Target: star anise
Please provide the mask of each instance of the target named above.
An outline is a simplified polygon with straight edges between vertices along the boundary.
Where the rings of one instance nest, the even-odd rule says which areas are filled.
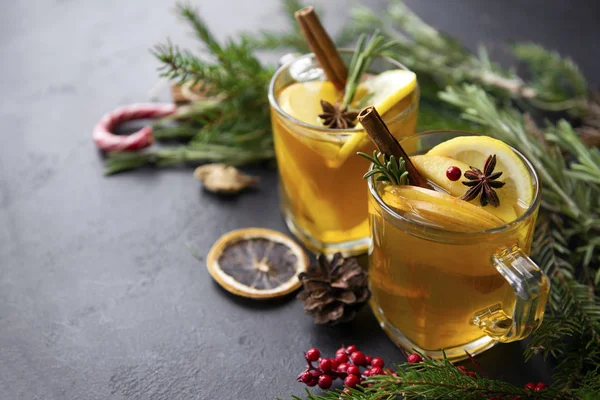
[[[470,166],[471,169],[464,173],[464,177],[468,179],[468,181],[463,181],[462,184],[470,187],[467,191],[461,198],[462,200],[471,201],[480,195],[480,204],[484,207],[489,204],[496,208],[501,204],[497,194],[494,189],[503,187],[506,182],[496,181],[502,174],[502,172],[493,172],[496,165],[496,154],[488,156],[483,167],[483,172],[477,168]]]
[[[327,101],[321,100],[320,103],[324,113],[319,114],[319,118],[323,119],[323,124],[330,129],[345,129],[352,128],[356,125],[354,122],[358,116],[358,112],[348,110],[347,106],[342,108],[339,102],[337,102],[333,105]]]

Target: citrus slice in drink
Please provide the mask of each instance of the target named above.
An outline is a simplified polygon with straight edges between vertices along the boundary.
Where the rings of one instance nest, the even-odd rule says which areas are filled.
[[[451,139],[436,146],[429,151],[426,155],[448,157],[462,162],[470,167],[474,167],[482,170],[486,160],[490,155],[496,155],[497,162],[494,172],[503,172],[499,180],[506,183],[502,188],[495,189],[501,204],[505,203],[525,210],[533,200],[534,190],[528,169],[518,155],[507,145],[501,141],[487,136],[462,136]],[[486,209],[493,206],[487,206]]]
[[[207,258],[207,267],[210,274],[223,288],[232,293],[241,296],[258,299],[265,299],[286,295],[300,287],[301,283],[297,277],[299,273],[305,271],[308,264],[308,259],[302,248],[286,235],[276,231],[260,228],[247,228],[229,232],[218,239],[209,252]]]
[[[503,224],[502,220],[482,208],[458,199],[452,195],[414,186],[388,186],[384,188],[382,198],[385,203],[392,207],[404,212],[406,217],[442,228],[455,231],[475,231],[491,229]]]
[[[419,155],[410,157],[413,164],[421,174],[428,180],[446,192],[458,198],[462,197],[469,188],[461,182],[468,180],[462,176],[459,180],[454,181],[450,180],[446,175],[446,171],[451,167],[458,167],[462,174],[471,168],[465,163],[448,157],[431,155]],[[517,214],[514,208],[514,203],[507,201],[501,201],[499,207],[486,206],[485,210],[501,219],[507,223],[517,219]],[[470,201],[470,203],[476,206],[480,204],[479,198]],[[496,192],[500,195],[502,188]]]
[[[283,111],[298,120],[312,126],[319,127],[323,125],[319,116],[323,111],[320,104],[320,100],[326,101],[332,104],[342,99],[343,93],[337,90],[331,82],[325,81],[310,81],[291,84],[285,88],[279,93],[277,101]],[[341,145],[341,139],[339,144],[331,141],[336,136],[326,137],[319,137],[320,133],[315,131],[310,138],[307,135],[311,136],[310,128],[306,127],[301,127],[299,132],[295,132],[296,128],[290,125],[288,128],[296,138],[309,148],[314,151],[326,160],[334,160],[336,157]]]
[[[382,116],[415,90],[417,82],[417,78],[415,72],[399,69],[397,70],[389,70],[374,76],[360,83],[357,88],[354,104],[365,103],[364,105],[372,105],[377,109],[378,113]],[[364,144],[364,142],[370,140],[364,131],[352,135],[343,145],[338,152],[334,165],[339,166],[343,164],[349,156],[354,155]]]

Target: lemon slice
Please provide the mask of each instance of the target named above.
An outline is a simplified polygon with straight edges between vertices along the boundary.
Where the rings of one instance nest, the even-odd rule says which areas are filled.
[[[446,172],[449,167],[454,166],[459,168],[463,174],[471,168],[465,163],[448,157],[428,155],[419,155],[410,157],[413,164],[421,174],[429,181],[450,194],[459,198],[465,194],[469,188],[461,183],[467,179],[462,177],[456,181],[452,181],[446,176]],[[517,218],[517,214],[512,203],[507,201],[501,202],[499,207],[486,206],[485,210],[501,219],[505,222],[511,222]],[[477,198],[469,202],[476,206],[480,204],[479,199]]]
[[[505,182],[505,186],[495,190],[500,200],[500,204],[510,204],[513,208],[522,210],[527,208],[533,200],[534,191],[532,181],[528,170],[524,163],[510,147],[501,141],[487,136],[461,136],[441,143],[430,150],[427,155],[448,157],[462,162],[469,166],[475,167],[482,170],[486,159],[491,155],[496,154],[497,162],[495,172],[502,172],[502,176],[498,179]]]
[[[333,104],[341,98],[343,94],[335,88],[331,82],[325,81],[309,81],[291,84],[282,90],[278,96],[278,102],[282,110],[297,120],[316,127],[323,127],[321,119],[317,116],[323,112],[319,99]],[[323,140],[306,137],[302,131],[294,135],[300,141],[306,146],[318,154],[326,160],[334,160],[340,148],[339,144],[334,143],[327,141],[328,137]],[[299,128],[305,131],[306,128]]]
[[[374,106],[382,117],[388,111],[403,99],[414,91],[417,83],[417,78],[415,72],[399,69],[386,71],[371,78],[359,84],[355,96],[357,100],[354,103],[360,102],[360,99],[369,96],[367,103]],[[342,165],[350,155],[354,155],[363,145],[369,139],[365,132],[360,132],[355,134],[345,142],[339,151],[336,160],[335,165]]]
[[[482,208],[458,199],[452,195],[418,187],[405,185],[407,186],[388,186],[384,188],[383,201],[392,207],[403,211],[445,229],[457,231],[473,231],[491,229],[503,224],[502,220]]]
[[[326,101],[332,104],[341,99],[343,93],[337,90],[331,82],[327,81],[309,81],[294,83],[284,88],[279,94],[277,100],[282,110],[296,119],[308,124],[316,127],[323,126],[319,116],[323,111],[320,104],[320,100]]]
[[[301,286],[298,274],[305,271],[308,264],[308,259],[302,248],[286,235],[276,231],[260,228],[247,228],[229,232],[218,239],[209,252],[207,258],[207,267],[210,274],[223,288],[232,293],[241,296],[258,299],[266,299],[285,295],[292,292]]]

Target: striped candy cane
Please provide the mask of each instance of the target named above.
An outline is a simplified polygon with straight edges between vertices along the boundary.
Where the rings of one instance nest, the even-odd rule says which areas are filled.
[[[95,126],[93,130],[93,139],[98,148],[104,151],[113,151],[136,150],[150,146],[153,142],[152,130],[152,126],[147,126],[129,135],[116,135],[112,133],[112,129],[122,122],[138,119],[163,117],[173,114],[176,110],[175,104],[167,104],[149,103],[147,104],[134,104],[118,108],[104,115],[101,119]]]

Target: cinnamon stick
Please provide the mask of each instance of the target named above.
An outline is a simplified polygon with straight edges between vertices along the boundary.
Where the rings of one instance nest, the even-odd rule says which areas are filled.
[[[405,162],[405,166],[408,173],[410,184],[429,189],[433,189],[426,180],[418,171],[400,144],[390,132],[374,106],[369,106],[360,111],[358,116],[358,120],[365,129],[367,133],[380,151],[388,156],[393,156],[398,159],[403,158]]]
[[[322,25],[313,7],[309,6],[295,12],[295,17],[310,47],[324,71],[329,81],[339,90],[344,90],[348,72],[344,63],[331,38]]]

